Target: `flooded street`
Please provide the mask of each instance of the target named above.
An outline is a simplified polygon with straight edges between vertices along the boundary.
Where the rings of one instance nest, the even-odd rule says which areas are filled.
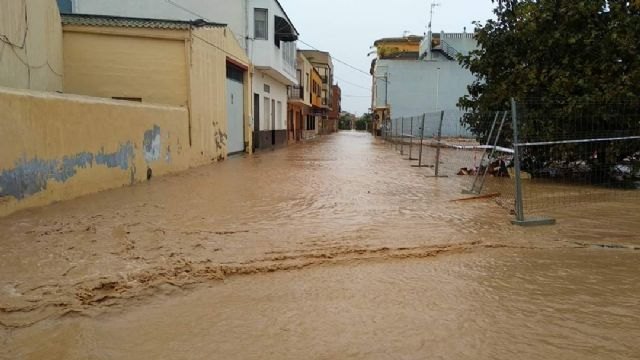
[[[511,214],[492,199],[458,202],[469,177],[427,178],[432,169],[412,168],[385,144],[364,133],[344,132],[304,144],[244,157],[135,185],[15,214],[0,220],[0,358],[15,359],[213,359],[397,359],[631,359],[640,357],[640,285],[636,279],[640,269],[640,226],[637,200],[620,198],[557,208],[550,214],[558,219],[557,226],[526,229],[510,225]]]

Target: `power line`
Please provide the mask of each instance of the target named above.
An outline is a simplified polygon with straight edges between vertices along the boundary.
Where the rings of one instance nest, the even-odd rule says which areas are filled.
[[[236,55],[232,53],[231,53],[224,49],[218,46],[199,36],[194,32],[192,34],[194,37],[199,39],[208,45],[213,47],[221,51],[237,60],[241,60],[242,59],[238,59]]]
[[[167,3],[185,11],[201,19],[205,20],[209,22],[214,22],[204,16],[176,3],[171,0],[165,0]],[[217,49],[234,58],[236,58],[236,55],[231,53],[224,49],[218,46],[199,36],[194,32],[192,34],[194,37],[199,39],[205,43]]]
[[[336,61],[350,68],[367,76],[371,76],[371,74],[352,65],[337,58],[332,55],[331,58]],[[308,46],[314,50],[318,51],[322,51],[306,42],[300,39],[297,40],[300,42]]]
[[[370,95],[351,95],[343,94],[340,96],[344,97],[357,98],[369,98],[372,96]]]
[[[207,21],[212,22],[211,20],[206,17],[191,10],[183,6],[176,3],[171,0],[164,0],[169,4],[181,9],[186,12],[198,17],[199,18]]]
[[[183,10],[206,21],[213,22],[206,17],[191,10],[190,9],[178,4],[171,0],[165,0],[167,3]],[[332,55],[332,59],[339,63],[340,63],[350,68],[367,76],[372,76],[369,72],[362,70],[348,63],[337,58]],[[317,51],[322,51],[299,38],[298,41],[304,44]],[[354,86],[359,86],[358,84]],[[344,81],[347,82],[349,81]]]
[[[366,90],[371,90],[371,88],[369,87],[362,86],[349,81],[343,78],[339,77],[335,75],[334,76],[335,78],[341,81],[356,87]]]

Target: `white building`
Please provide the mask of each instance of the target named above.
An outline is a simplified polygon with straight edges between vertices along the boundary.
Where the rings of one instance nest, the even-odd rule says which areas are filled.
[[[76,13],[159,19],[192,20],[203,19],[207,21],[227,24],[237,37],[239,42],[246,52],[255,69],[252,79],[253,98],[243,100],[252,102],[252,114],[244,114],[252,118],[254,141],[254,147],[261,148],[287,144],[287,126],[286,115],[288,95],[287,87],[296,84],[296,40],[299,35],[278,0],[97,0],[58,0],[61,10]]]
[[[373,95],[372,104],[378,120],[417,116],[426,113],[432,113],[443,110],[455,110],[460,97],[468,94],[467,86],[471,84],[474,80],[472,73],[460,65],[457,60],[458,54],[466,55],[477,48],[477,44],[471,33],[441,33],[425,37],[421,44],[419,53],[412,58],[404,56],[391,56],[376,59],[373,69]],[[449,129],[443,129],[446,135],[459,135],[460,127],[456,126]],[[379,120],[376,126],[381,126]]]

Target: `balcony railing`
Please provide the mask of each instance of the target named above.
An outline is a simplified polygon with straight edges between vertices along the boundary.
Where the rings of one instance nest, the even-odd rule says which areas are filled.
[[[296,100],[304,100],[304,87],[300,85],[294,85],[289,88],[289,99]]]

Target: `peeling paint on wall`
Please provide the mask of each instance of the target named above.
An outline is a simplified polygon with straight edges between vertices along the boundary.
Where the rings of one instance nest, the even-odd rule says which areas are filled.
[[[49,181],[65,182],[77,174],[78,169],[83,169],[97,165],[102,165],[111,168],[119,168],[127,170],[131,161],[134,157],[134,152],[132,143],[127,143],[120,146],[119,150],[114,153],[105,153],[104,149],[96,155],[86,152],[79,153],[72,156],[66,156],[61,159],[45,160],[37,158],[29,159],[24,156],[15,162],[15,168],[0,172],[0,197],[10,196],[20,200],[40,192],[46,190]]]
[[[104,148],[95,156],[96,160],[96,164],[100,165],[104,165],[110,168],[114,168],[118,167],[123,170],[127,170],[129,167],[129,160],[134,158],[134,146],[129,142],[121,146],[118,152],[108,154],[104,152]]]
[[[144,151],[144,157],[146,162],[149,163],[156,161],[160,159],[161,149],[161,135],[160,126],[154,125],[153,129],[146,131],[144,135],[143,145]]]

